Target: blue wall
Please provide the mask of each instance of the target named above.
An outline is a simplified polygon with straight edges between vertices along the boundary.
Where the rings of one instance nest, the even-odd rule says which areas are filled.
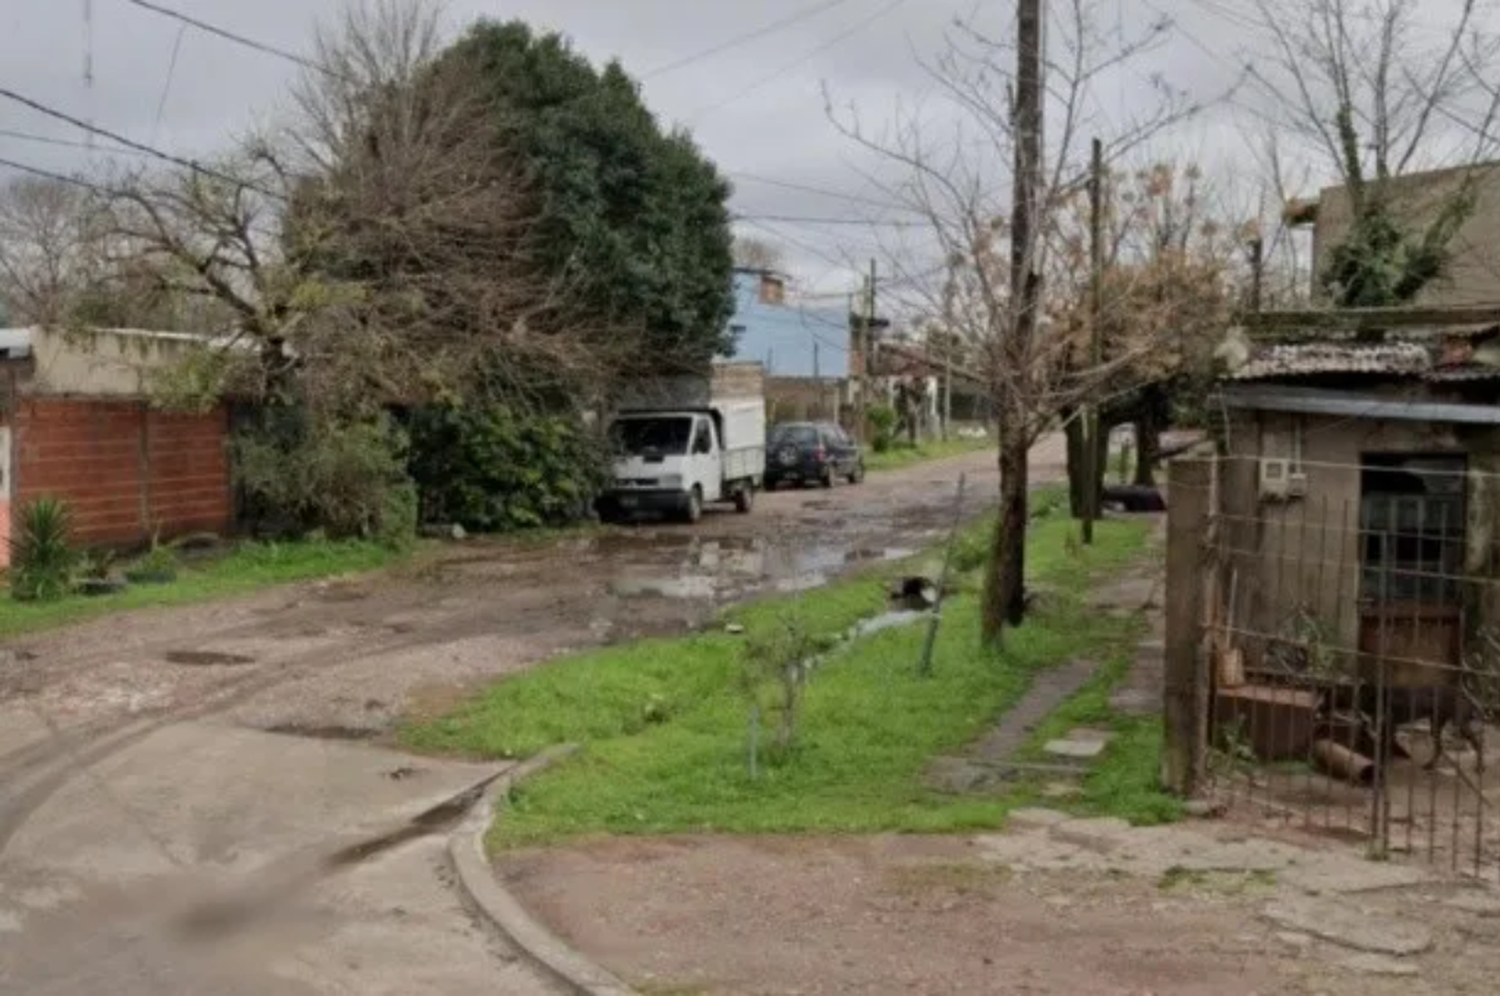
[[[793,302],[783,305],[767,304],[760,299],[761,274],[753,271],[735,271],[736,312],[730,323],[734,327],[744,327],[737,335],[736,360],[765,362],[768,375],[787,377],[812,377],[815,372],[823,378],[841,378],[849,375],[848,333],[846,304],[838,307],[804,305]]]

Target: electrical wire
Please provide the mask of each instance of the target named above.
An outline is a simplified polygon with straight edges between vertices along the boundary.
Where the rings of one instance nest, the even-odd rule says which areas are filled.
[[[848,3],[850,0],[826,0],[777,19],[751,31],[738,35],[704,50],[645,73],[639,78],[644,81],[675,72],[704,60],[770,35]]]
[[[147,0],[125,0],[125,2],[147,11],[173,19],[184,25],[263,53],[274,56],[314,71],[337,77],[339,74],[309,58],[218,26],[214,24]]]
[[[885,201],[810,185],[780,180],[745,171],[725,170],[726,174],[732,177],[752,182],[794,191],[798,191],[869,206],[890,210],[921,214],[917,208],[892,201]]]
[[[756,80],[727,98],[693,111],[686,119],[690,124],[704,116],[719,111],[756,91],[762,87],[779,79],[818,55],[842,43],[902,6],[907,0],[891,0],[889,2],[859,22],[804,54]]]
[[[160,132],[180,56],[182,44],[188,25],[182,24],[179,29],[174,40],[161,95],[159,100],[152,132],[151,145],[156,143]]]
[[[80,128],[88,133],[109,139],[127,148],[135,150],[159,160],[188,169],[203,176],[228,183],[238,188],[253,190],[274,200],[285,200],[283,195],[246,182],[242,179],[182,157],[165,152],[150,145],[132,140],[112,131],[100,127],[5,87],[0,87],[0,97],[19,104],[44,115]]]

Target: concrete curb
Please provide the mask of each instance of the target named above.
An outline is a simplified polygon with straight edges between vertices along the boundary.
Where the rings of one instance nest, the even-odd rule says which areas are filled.
[[[507,772],[493,783],[463,824],[450,836],[448,850],[459,882],[466,896],[489,922],[524,955],[571,992],[585,996],[638,996],[630,987],[565,943],[527,912],[495,874],[487,856],[484,839],[497,803],[518,783],[575,754],[577,745],[564,745],[547,750]]]

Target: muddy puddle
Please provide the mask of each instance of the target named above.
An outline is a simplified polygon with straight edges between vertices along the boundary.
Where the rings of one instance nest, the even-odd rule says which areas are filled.
[[[608,537],[595,546],[607,592],[618,597],[657,597],[688,600],[727,600],[766,590],[793,592],[818,588],[854,566],[898,560],[913,555],[915,549],[905,546],[851,546],[834,543],[800,543],[793,539],[694,539],[666,542],[659,538],[632,542],[630,538]]]

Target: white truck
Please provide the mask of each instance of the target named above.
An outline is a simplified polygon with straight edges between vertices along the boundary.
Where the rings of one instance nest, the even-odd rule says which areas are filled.
[[[706,375],[669,377],[634,385],[620,402],[607,432],[613,451],[612,479],[597,505],[602,520],[617,521],[645,513],[662,513],[696,523],[709,503],[732,502],[740,513],[749,513],[764,478],[766,457],[765,370],[760,363],[714,362]]]

